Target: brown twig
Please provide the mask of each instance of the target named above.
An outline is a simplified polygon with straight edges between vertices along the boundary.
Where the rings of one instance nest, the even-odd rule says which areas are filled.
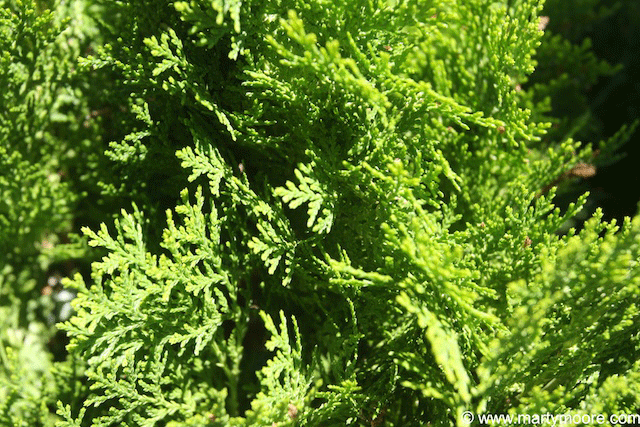
[[[553,181],[545,186],[536,196],[536,199],[543,195],[547,193],[550,189],[558,184],[563,181],[572,178],[583,178],[583,179],[592,177],[596,175],[597,171],[596,167],[591,164],[581,162],[577,164],[572,168],[566,171]]]

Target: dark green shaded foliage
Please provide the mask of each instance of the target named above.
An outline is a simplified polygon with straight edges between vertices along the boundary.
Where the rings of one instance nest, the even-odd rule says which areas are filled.
[[[82,163],[88,152],[97,149],[90,146],[97,134],[95,126],[82,126],[81,118],[89,112],[84,92],[87,81],[76,73],[76,60],[86,42],[80,30],[73,27],[79,20],[60,19],[67,13],[55,14],[46,10],[47,4],[16,1],[0,2],[0,85],[3,89],[0,95],[0,284],[0,425],[53,425],[56,420],[54,413],[56,400],[65,395],[66,381],[56,379],[53,360],[64,358],[65,353],[63,336],[56,334],[55,322],[70,317],[69,292],[61,292],[59,277],[77,268],[82,263],[88,264],[86,244],[71,235],[74,212],[81,194],[75,192],[72,177],[76,162]]]

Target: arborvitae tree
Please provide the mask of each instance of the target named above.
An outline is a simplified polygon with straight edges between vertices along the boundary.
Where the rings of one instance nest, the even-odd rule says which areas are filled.
[[[208,1],[97,0],[72,2],[100,31],[84,52],[57,52],[67,65],[74,53],[83,56],[65,87],[76,88],[76,108],[85,110],[86,129],[97,132],[67,184],[40,180],[34,187],[66,192],[52,214],[42,202],[10,198],[9,213],[32,206],[50,222],[37,221],[40,232],[61,233],[73,216],[102,258],[92,264],[90,275],[76,274],[63,285],[78,292],[74,317],[58,326],[70,336],[67,359],[45,370],[51,390],[40,408],[33,404],[39,395],[21,396],[16,377],[0,377],[0,391],[9,397],[0,412],[8,424],[33,420],[51,426],[48,405],[58,399],[59,427],[84,426],[465,425],[466,413],[559,414],[636,413],[640,396],[638,355],[640,219],[606,224],[597,210],[578,232],[567,224],[585,206],[586,193],[562,210],[555,205],[557,187],[591,175],[599,162],[608,160],[633,127],[600,144],[575,142],[589,109],[579,102],[564,120],[552,106],[562,88],[572,95],[614,69],[559,36],[543,35],[548,17],[540,0],[462,1],[357,0],[353,2],[232,0]],[[74,145],[51,136],[20,171],[43,164],[44,175]],[[573,82],[551,67],[542,67],[530,82],[541,40],[541,59],[584,68],[583,81]],[[2,113],[3,150],[22,153],[13,139],[32,124],[13,127]],[[11,79],[17,105],[35,72]],[[7,6],[2,28],[22,28]],[[25,48],[18,41],[16,53],[5,54],[6,71]],[[77,202],[77,191],[88,191],[97,207]],[[6,214],[7,224],[24,224],[23,216]],[[80,131],[69,124],[65,131],[76,142]],[[56,87],[38,86],[55,100]],[[14,253],[33,247],[29,236]],[[7,356],[3,364],[13,370],[17,359]],[[57,32],[38,30],[38,41]],[[37,116],[26,112],[17,115],[27,121]],[[50,50],[33,48],[30,57]],[[0,244],[18,240],[2,235]],[[597,2],[581,2],[592,11]],[[12,187],[0,180],[0,192]],[[112,221],[113,210],[125,209]]]

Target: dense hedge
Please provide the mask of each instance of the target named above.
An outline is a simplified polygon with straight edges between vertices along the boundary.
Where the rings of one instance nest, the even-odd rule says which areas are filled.
[[[636,129],[631,121],[611,135],[594,117],[593,87],[621,69],[597,58],[583,37],[619,9],[600,0],[419,1],[156,0],[0,0],[0,244],[0,424],[15,426],[192,426],[265,425],[353,426],[466,425],[468,414],[521,414],[590,415],[635,414],[639,408],[640,218],[608,223],[582,186],[602,167],[619,160],[619,148]]]

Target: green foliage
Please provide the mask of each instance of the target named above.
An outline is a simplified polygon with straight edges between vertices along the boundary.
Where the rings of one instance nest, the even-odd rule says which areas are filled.
[[[7,84],[0,124],[2,158],[22,181],[0,178],[6,209],[0,205],[0,244],[11,254],[0,276],[6,321],[3,325],[0,421],[12,425],[107,426],[463,425],[463,411],[522,414],[634,411],[638,400],[638,273],[640,219],[627,220],[620,229],[596,212],[578,232],[567,225],[586,206],[586,193],[564,209],[557,208],[557,185],[576,179],[573,168],[593,160],[594,148],[573,140],[584,130],[585,104],[553,120],[560,107],[552,103],[615,70],[592,55],[588,45],[541,31],[542,2],[534,0],[465,2],[388,0],[333,3],[322,1],[75,1],[42,13],[26,2],[4,6],[0,30],[10,36],[2,68]],[[37,315],[72,290],[74,316],[56,326],[71,339],[56,363],[43,345],[56,331]],[[75,257],[93,261],[89,273],[72,264],[54,296],[26,309],[31,291],[57,262]],[[75,221],[93,249],[67,244],[49,252],[34,244],[45,235],[64,236]],[[616,147],[633,131],[633,125],[601,145],[599,163],[612,160]],[[580,82],[550,67],[555,61],[580,74]],[[589,1],[585,17],[598,20],[595,1]],[[559,12],[561,3],[549,1],[544,13]],[[55,170],[64,170],[69,180],[49,178]],[[76,21],[63,21],[74,10],[82,11]],[[29,42],[14,36],[28,27]],[[29,387],[19,388],[18,374],[24,376]]]
[[[61,245],[75,240],[69,235],[79,194],[74,191],[70,178],[76,161],[81,160],[85,151],[83,146],[95,132],[95,128],[83,126],[78,119],[87,113],[87,100],[83,97],[84,81],[75,74],[76,60],[83,43],[79,26],[66,32],[65,27],[78,23],[78,19],[71,21],[44,9],[44,5],[29,1],[2,1],[0,6],[0,83],[3,89],[0,98],[0,318],[0,425],[54,426],[56,417],[48,408],[53,408],[66,387],[57,382],[53,361],[64,356],[64,343],[54,327],[55,322],[68,319],[70,313],[68,302],[72,295],[58,287],[58,276],[75,267],[73,259],[86,257],[81,240],[67,246]]]
[[[50,114],[56,114],[61,102],[55,99],[57,95],[64,96],[55,81],[57,74],[64,73],[65,64],[60,64],[53,60],[56,54],[55,48],[45,48],[54,42],[58,30],[52,26],[51,14],[38,14],[33,5],[24,5],[15,13],[8,9],[2,9],[0,28],[2,35],[2,57],[0,80],[6,89],[2,94],[0,116],[0,130],[3,143],[0,155],[3,173],[0,177],[1,198],[0,213],[1,230],[0,241],[0,251],[11,258],[35,254],[32,242],[43,237],[44,233],[58,227],[68,219],[71,196],[65,184],[60,182],[58,159],[61,148],[59,143],[51,133]]]

